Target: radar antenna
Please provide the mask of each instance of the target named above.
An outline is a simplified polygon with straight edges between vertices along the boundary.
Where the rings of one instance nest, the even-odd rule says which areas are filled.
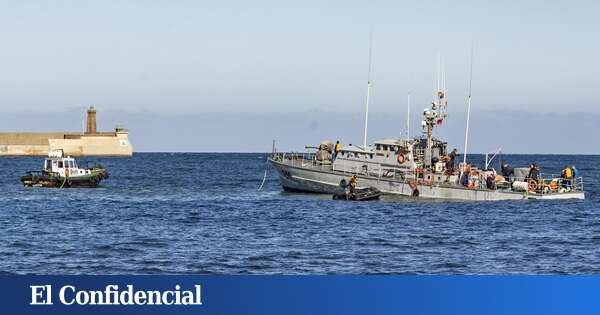
[[[433,144],[433,131],[435,126],[442,125],[447,115],[447,104],[445,86],[445,71],[442,71],[443,64],[441,54],[438,57],[437,84],[437,89],[434,100],[431,104],[431,108],[426,108],[423,113],[423,118],[422,122],[423,132],[426,136],[427,140],[427,147],[425,153],[425,159],[424,163],[426,167],[431,165],[431,156]]]

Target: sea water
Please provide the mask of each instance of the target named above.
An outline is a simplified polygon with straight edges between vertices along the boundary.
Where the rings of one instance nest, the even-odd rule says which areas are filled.
[[[575,164],[584,178],[586,200],[469,202],[429,200],[386,196],[379,201],[363,202],[333,201],[330,195],[288,193],[282,191],[274,169],[267,167],[265,154],[155,153],[135,153],[132,158],[85,158],[80,161],[96,160],[108,168],[111,177],[95,189],[24,188],[19,177],[29,170],[41,170],[43,158],[0,158],[0,274],[143,274],[166,273],[189,274],[551,274],[600,273],[600,156],[561,155],[506,155],[502,157],[515,166],[526,166],[532,162],[538,163],[543,173],[559,173],[565,164]],[[266,168],[267,175],[263,190],[258,190]],[[472,156],[472,160],[482,164],[483,156]]]

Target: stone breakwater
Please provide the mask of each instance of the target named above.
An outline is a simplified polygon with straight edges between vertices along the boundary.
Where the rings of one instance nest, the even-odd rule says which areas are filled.
[[[120,127],[115,128],[114,132],[98,132],[96,124],[96,109],[92,105],[87,111],[87,124],[85,132],[10,132],[0,133],[0,156],[47,156],[49,151],[54,150],[63,150],[64,154],[68,156],[132,156],[133,150],[128,138],[128,131]]]

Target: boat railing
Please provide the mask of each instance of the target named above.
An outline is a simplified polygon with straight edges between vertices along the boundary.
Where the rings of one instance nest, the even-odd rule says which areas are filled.
[[[583,177],[564,178],[560,175],[554,174],[543,174],[536,180],[524,177],[518,177],[512,178],[513,182],[516,181],[526,182],[528,185],[529,191],[533,191],[544,194],[552,194],[577,191],[581,192],[584,191],[584,186]]]
[[[308,166],[325,168],[329,164],[321,163],[317,160],[315,153],[305,152],[304,153],[298,152],[286,152],[282,153],[273,153],[270,158],[275,161],[284,162],[292,166],[301,167],[306,167]]]
[[[394,166],[392,167],[375,162],[368,161],[364,161],[362,165],[358,166],[355,162],[351,163],[351,166],[348,166],[346,159],[339,159],[342,161],[339,163],[332,163],[332,170],[335,172],[340,172],[344,174],[352,175],[357,174],[363,175],[367,177],[375,178],[379,180],[383,178],[392,179],[400,178],[404,179],[405,170]],[[339,166],[336,167],[336,165],[341,165],[341,167]]]

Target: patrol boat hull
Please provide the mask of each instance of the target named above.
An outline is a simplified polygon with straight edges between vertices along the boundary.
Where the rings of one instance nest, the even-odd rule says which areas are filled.
[[[541,194],[477,188],[467,188],[453,183],[443,183],[425,184],[417,182],[411,184],[410,180],[381,178],[357,174],[360,186],[371,186],[386,194],[409,196],[414,196],[416,187],[419,197],[426,198],[479,201],[537,199],[585,199],[584,193],[579,191],[556,194]],[[339,185],[342,180],[346,181],[354,174],[338,171],[334,171],[332,165],[315,165],[309,162],[303,163],[286,160],[276,160],[272,158],[268,160],[278,173],[281,184],[284,190],[317,193],[334,194],[339,191]]]

